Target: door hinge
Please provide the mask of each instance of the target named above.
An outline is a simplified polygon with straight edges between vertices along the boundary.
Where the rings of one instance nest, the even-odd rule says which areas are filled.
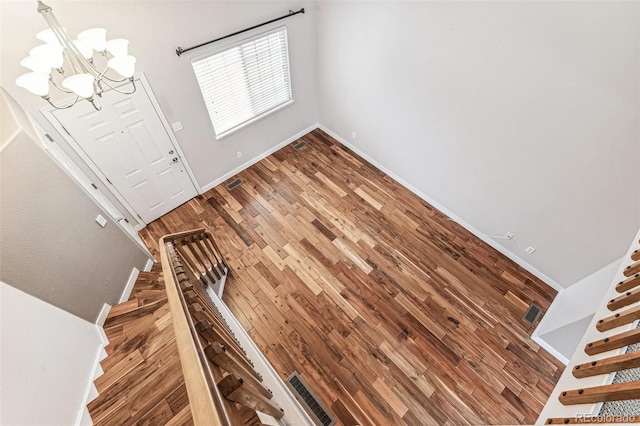
[[[106,181],[110,184],[113,185],[111,181],[105,176]]]
[[[62,125],[61,124],[62,129],[70,136],[71,136],[70,132]]]
[[[143,218],[138,214],[136,212],[136,215],[140,220],[144,222]]]

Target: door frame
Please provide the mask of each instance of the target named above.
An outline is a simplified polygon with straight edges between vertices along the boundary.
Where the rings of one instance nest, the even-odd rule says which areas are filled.
[[[109,191],[141,225],[135,227],[136,231],[144,228],[147,224],[137,212],[108,179],[81,147],[71,134],[67,131],[54,114],[55,108],[50,105],[41,109],[40,111],[46,119],[55,129],[79,157],[90,170],[96,175]],[[196,190],[196,194],[201,194],[200,186],[169,123],[166,118],[144,73],[140,72],[134,76],[138,90],[144,90],[161,122],[163,127],[182,162],[188,175],[190,181]],[[82,186],[82,183],[74,177],[77,183]],[[96,202],[100,203],[100,201],[93,197]]]
[[[43,148],[60,168],[64,170],[69,177],[78,184],[83,191],[100,206],[127,235],[132,240],[142,249],[151,260],[153,256],[137,232],[140,228],[129,223],[118,209],[113,204],[98,188],[94,186],[89,178],[55,141],[48,138],[49,135],[38,125],[35,125],[44,144]],[[45,143],[46,140],[52,143]]]

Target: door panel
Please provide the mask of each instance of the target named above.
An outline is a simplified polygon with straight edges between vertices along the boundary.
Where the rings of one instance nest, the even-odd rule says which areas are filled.
[[[138,83],[137,91],[131,95],[123,95],[113,91],[105,92],[101,100],[102,111],[95,111],[89,102],[80,102],[70,109],[53,111],[53,115],[72,136],[78,146],[111,183],[120,194],[143,220],[148,223],[187,201],[197,195],[197,191],[184,166],[144,87]]]

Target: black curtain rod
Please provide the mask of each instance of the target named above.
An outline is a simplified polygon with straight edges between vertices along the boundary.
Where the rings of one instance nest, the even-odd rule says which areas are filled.
[[[181,47],[176,48],[176,52],[177,56],[181,56],[184,53],[204,46],[239,34],[252,30],[259,27],[264,26],[277,21],[296,15],[301,13],[305,13],[305,9],[301,8],[300,10],[296,11],[289,10],[289,14],[268,21],[233,33],[227,35],[210,41],[206,42],[184,49]]]

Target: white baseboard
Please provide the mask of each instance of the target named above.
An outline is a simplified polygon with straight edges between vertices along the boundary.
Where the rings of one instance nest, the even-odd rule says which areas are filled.
[[[101,330],[104,325],[105,322],[109,312],[111,308],[111,305],[104,303],[102,307],[95,323],[98,327]]]
[[[97,397],[97,390],[94,385],[94,380],[103,373],[100,363],[105,357],[106,353],[104,347],[108,344],[108,340],[101,326],[95,326],[96,330],[101,342],[96,349],[96,354],[91,373],[87,378],[87,383],[79,411],[76,417],[75,426],[81,426],[93,424],[87,408],[87,404]],[[106,303],[105,306],[109,306]]]
[[[317,123],[301,131],[259,155],[246,162],[242,165],[200,188],[200,192],[201,194],[211,189],[220,184],[256,163],[306,134],[319,127]]]
[[[121,296],[118,303],[122,303],[127,301],[128,300],[136,281],[138,276],[140,272],[137,268],[134,267],[125,286],[125,287]]]
[[[360,156],[391,177],[406,188],[431,205],[436,208],[480,239],[553,288],[557,291],[561,291],[564,287],[518,256],[488,236],[424,193],[375,160],[355,146],[320,123],[318,127],[347,147],[355,152]]]
[[[566,366],[569,362],[569,360],[554,348],[548,344],[545,340],[541,339],[538,335],[534,334],[531,337],[533,341],[537,343],[541,347],[549,352],[549,353]]]
[[[152,268],[155,263],[155,260],[151,258],[149,259],[148,259],[143,270],[144,272],[148,272],[151,271]]]

